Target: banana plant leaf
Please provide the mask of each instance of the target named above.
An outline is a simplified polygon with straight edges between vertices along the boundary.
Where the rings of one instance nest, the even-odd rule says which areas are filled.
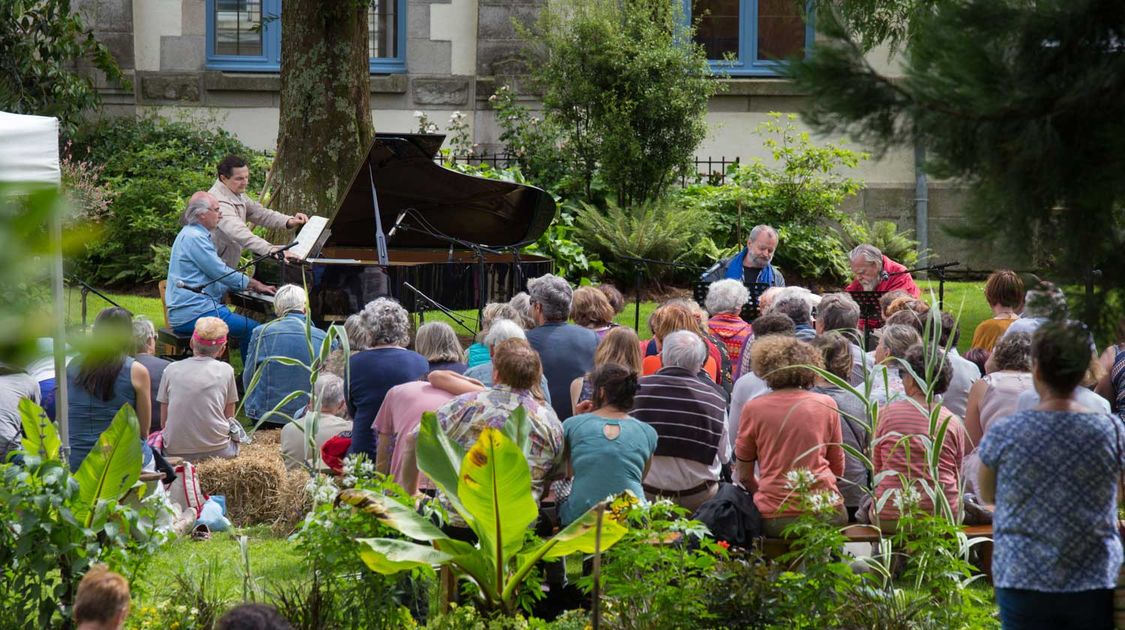
[[[73,511],[76,519],[90,528],[98,505],[101,501],[117,501],[138,481],[142,465],[142,454],[137,417],[132,407],[126,404],[118,411],[110,425],[99,437],[97,442],[82,462],[74,476],[79,486],[78,498]]]
[[[426,541],[443,540],[449,538],[436,525],[412,509],[387,496],[366,490],[346,489],[339,494],[338,500],[373,516],[381,523],[390,527],[415,540]]]
[[[19,410],[24,436],[21,441],[25,451],[36,454],[45,461],[56,460],[61,457],[61,441],[54,424],[40,406],[28,399],[20,399],[19,404]]]
[[[458,488],[460,465],[466,454],[464,447],[450,439],[440,427],[435,413],[429,412],[423,414],[419,429],[419,434],[416,445],[416,455],[419,469],[429,477],[445,495],[455,500]]]
[[[453,556],[430,546],[397,539],[381,538],[365,538],[356,540],[360,545],[359,555],[366,565],[375,572],[386,575],[418,567],[428,567],[449,562]]]

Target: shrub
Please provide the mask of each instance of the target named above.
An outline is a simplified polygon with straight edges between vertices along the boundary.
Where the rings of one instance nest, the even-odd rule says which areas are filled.
[[[576,235],[580,243],[605,261],[608,276],[621,286],[632,283],[634,264],[628,257],[673,261],[693,261],[697,259],[693,254],[707,229],[706,216],[693,208],[686,208],[669,201],[653,201],[626,209],[609,201],[605,210],[584,203],[575,218]],[[646,272],[645,279],[658,281],[669,276],[674,269],[666,265],[651,265]]]
[[[215,180],[215,166],[228,153],[240,154],[250,160],[252,173],[262,174],[269,168],[269,161],[265,154],[251,150],[226,131],[209,129],[205,123],[177,121],[156,117],[101,120],[82,130],[74,140],[73,159],[88,163],[100,171],[97,182],[110,190],[113,199],[106,216],[90,221],[100,234],[75,261],[75,272],[88,282],[112,286],[125,286],[152,283],[164,278],[167,268],[151,264],[155,248],[170,246],[180,227],[179,220],[188,198],[195,190],[208,190]]]
[[[861,213],[856,215],[848,230],[844,242],[849,250],[857,245],[865,243],[873,245],[878,248],[885,255],[909,268],[914,267],[919,259],[920,253],[918,248],[919,244],[914,238],[914,230],[899,231],[897,226],[893,221],[883,220],[868,221],[865,215]]]

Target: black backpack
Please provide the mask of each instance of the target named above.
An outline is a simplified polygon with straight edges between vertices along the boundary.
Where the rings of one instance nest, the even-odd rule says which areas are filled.
[[[738,547],[749,548],[755,539],[762,535],[762,517],[753,501],[752,495],[741,487],[728,483],[720,483],[719,488],[714,496],[698,508],[692,518],[705,524],[710,530],[714,538]]]

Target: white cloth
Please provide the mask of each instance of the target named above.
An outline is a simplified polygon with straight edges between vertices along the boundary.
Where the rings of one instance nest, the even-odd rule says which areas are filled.
[[[942,398],[942,405],[958,416],[963,418],[966,410],[969,391],[973,384],[982,377],[978,367],[973,363],[961,357],[955,348],[951,348],[948,355],[952,369],[952,377],[948,387]]]
[[[61,172],[59,164],[59,127],[57,119],[50,117],[22,115],[4,112],[0,112],[0,182],[33,182],[57,185],[61,182]]]
[[[1075,390],[1071,397],[1075,402],[1096,412],[1111,414],[1111,407],[1109,401],[1087,388],[1079,386]],[[1032,409],[1038,405],[1040,400],[1038,392],[1033,387],[1020,393],[1017,403],[1017,411],[1022,411]]]

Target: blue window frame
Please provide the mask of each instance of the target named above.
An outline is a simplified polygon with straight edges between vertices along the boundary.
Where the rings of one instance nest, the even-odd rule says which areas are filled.
[[[809,7],[803,13],[795,0],[684,0],[684,14],[696,27],[695,41],[702,44],[714,69],[735,76],[775,76],[787,57],[797,54],[805,54],[811,47],[815,34],[811,19],[805,20]]]
[[[282,37],[280,19],[282,0],[205,0],[207,65],[208,69],[250,72],[279,72]],[[368,21],[369,29],[370,72],[377,74],[401,73],[406,71],[405,55],[406,43],[406,0],[372,0]]]

